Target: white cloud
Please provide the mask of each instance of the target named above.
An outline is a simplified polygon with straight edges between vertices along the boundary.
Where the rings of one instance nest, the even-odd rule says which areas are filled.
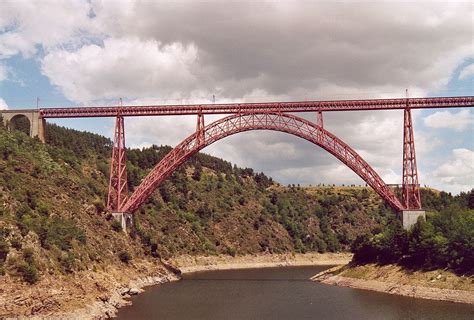
[[[446,186],[446,190],[452,190],[456,192],[464,191],[468,191],[474,188],[474,151],[464,148],[460,148],[452,150],[452,155],[450,159],[433,171],[432,175],[434,180],[438,181],[439,184]]]
[[[462,80],[467,79],[465,78],[471,77],[474,73],[474,63],[472,64],[471,64],[462,69],[459,75],[459,79]]]
[[[355,91],[370,97],[384,95],[390,97],[408,87],[420,92],[426,92],[444,86],[449,80],[455,67],[472,55],[470,6],[466,3],[433,3],[428,9],[424,3],[393,3],[229,2],[140,2],[123,0],[118,2],[92,1],[91,6],[96,18],[89,20],[88,29],[106,42],[103,47],[88,45],[80,49],[75,47],[53,51],[44,61],[46,75],[72,99],[79,101],[103,99],[118,91],[131,97],[154,96],[161,98],[189,98],[192,91],[207,91],[232,99],[239,99],[255,90],[262,90],[272,96],[284,94],[294,99],[314,99],[327,88],[340,88],[338,94]],[[173,81],[177,76],[170,78],[157,76],[155,59],[146,59],[133,45],[143,49],[151,43],[163,48],[179,44],[188,51],[191,45],[196,54],[189,70],[195,78],[192,82]],[[76,59],[88,65],[99,65],[109,58],[107,70],[92,70],[81,67],[74,69],[75,76],[65,76],[75,64],[70,61]],[[141,62],[142,81],[137,82],[135,77],[124,77],[125,72],[137,66],[137,61]],[[121,43],[125,52],[121,59],[111,58],[112,43]],[[120,82],[118,90],[110,90],[110,82]],[[403,10],[404,16],[393,15],[394,10]],[[203,11],[207,16],[220,18],[203,19]],[[89,52],[94,48],[102,48],[93,54]],[[49,71],[50,64],[54,64],[54,73]],[[180,73],[184,69],[176,68],[175,73]],[[171,52],[179,57],[183,52]],[[344,98],[334,94],[331,98]]]
[[[424,118],[424,122],[425,126],[432,128],[445,128],[452,129],[456,131],[460,132],[464,130],[472,128],[474,124],[474,117],[469,109],[463,109],[456,113],[452,113],[448,111],[439,111]]]
[[[378,98],[404,96],[404,88],[410,88],[410,97],[423,96],[445,86],[452,77],[455,69],[467,59],[473,56],[471,3],[438,2],[427,5],[421,2],[386,3],[362,2],[250,2],[154,1],[58,1],[3,1],[0,19],[0,58],[22,53],[25,57],[35,54],[40,46],[42,71],[67,98],[77,102],[94,102],[121,97],[126,101],[136,103],[209,103],[214,93],[218,102]],[[212,154],[267,173],[283,183],[358,183],[358,177],[325,151],[292,136],[270,132],[250,132],[228,138],[204,150]],[[388,183],[400,183],[403,122],[403,111],[388,112],[325,113],[325,126],[359,152]],[[195,117],[157,117],[126,119],[127,145],[144,146],[152,144],[176,144],[195,130]],[[472,114],[466,122],[462,112],[441,116],[435,114],[424,120],[414,111],[415,122],[424,121],[436,128],[447,126],[455,130],[463,130],[472,124]],[[430,162],[429,152],[443,140],[434,135],[416,131],[417,155]],[[472,64],[464,69],[459,76],[465,76]],[[315,114],[303,115],[314,121]],[[206,117],[206,124],[216,118]]]
[[[64,46],[76,46],[80,44],[90,32],[97,33],[95,21],[89,17],[91,6],[87,1],[75,0],[64,1],[58,0],[24,1],[3,0],[1,5],[0,18],[0,57],[6,58],[20,53],[29,58],[37,52],[37,45],[41,45],[45,50],[59,45]]]
[[[198,57],[197,48],[192,44],[186,45],[175,43],[164,45],[154,40],[143,41],[135,37],[134,38],[106,39],[103,46],[93,45],[87,45],[74,52],[59,49],[51,52],[44,57],[42,64],[42,70],[54,85],[58,86],[66,97],[75,101],[88,101],[103,98],[158,96],[178,96],[193,89],[197,80],[193,73]]]
[[[1,98],[0,99],[0,110],[7,110],[8,108],[8,106],[6,102]]]

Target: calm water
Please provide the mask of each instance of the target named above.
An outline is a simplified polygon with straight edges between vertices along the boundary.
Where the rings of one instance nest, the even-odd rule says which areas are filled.
[[[132,298],[133,305],[121,309],[117,319],[164,319],[168,320],[209,319],[253,319],[257,320],[298,319],[412,319],[416,320],[427,319],[474,319],[474,306],[409,298],[348,288],[325,285],[308,281],[311,276],[325,269],[325,267],[287,267],[259,269],[203,272],[186,275],[184,280],[150,288],[144,293]]]

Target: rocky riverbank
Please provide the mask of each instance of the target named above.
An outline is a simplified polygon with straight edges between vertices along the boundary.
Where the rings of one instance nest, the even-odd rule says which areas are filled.
[[[28,285],[3,276],[0,287],[0,319],[105,319],[112,318],[119,308],[130,303],[127,299],[132,295],[142,292],[144,287],[176,280],[180,277],[166,268],[162,264],[144,260],[129,265],[119,266],[112,265],[100,270],[81,271],[71,275],[49,277],[45,276],[42,280],[33,285]]]
[[[272,254],[232,256],[221,255],[215,256],[197,256],[183,255],[170,259],[169,263],[177,267],[182,273],[186,273],[202,271],[240,269],[293,266],[326,265],[340,265],[347,264],[352,258],[352,254],[348,253],[307,253],[305,254]]]
[[[129,296],[141,293],[144,287],[155,285],[171,281],[179,280],[179,272],[185,273],[210,270],[256,268],[290,266],[347,264],[351,258],[351,254],[343,253],[329,253],[325,254],[310,253],[306,254],[254,255],[235,256],[193,256],[185,255],[173,258],[163,263],[153,262],[147,260],[137,261],[123,266],[111,265],[99,270],[91,270],[78,272],[74,274],[61,276],[44,276],[37,284],[29,285],[8,277],[2,277],[0,287],[0,319],[95,319],[106,319],[114,317],[120,307],[130,304]]]
[[[311,278],[312,280],[327,284],[381,292],[390,294],[394,294],[418,298],[474,304],[474,281],[473,277],[463,276],[458,276],[448,271],[442,270],[438,270],[426,272],[418,271],[407,271],[398,266],[391,265],[383,266],[379,266],[371,264],[362,266],[338,266],[322,272]]]

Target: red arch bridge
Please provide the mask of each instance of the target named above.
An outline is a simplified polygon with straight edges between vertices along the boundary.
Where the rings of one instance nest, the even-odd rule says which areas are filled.
[[[302,138],[313,143],[329,152],[351,169],[379,194],[384,201],[400,213],[403,224],[406,228],[414,224],[419,216],[424,215],[420,195],[416,158],[411,109],[474,107],[474,96],[459,97],[417,98],[325,101],[280,102],[266,103],[203,104],[197,105],[162,105],[95,107],[49,108],[34,110],[17,110],[1,111],[5,121],[19,115],[26,115],[32,124],[31,136],[38,135],[44,142],[44,120],[48,118],[107,117],[116,117],[107,206],[121,221],[124,228],[131,219],[131,214],[147,200],[162,181],[172,174],[176,168],[200,150],[217,141],[233,134],[253,130],[270,130],[288,133]],[[399,200],[394,192],[368,163],[353,149],[333,134],[323,128],[323,112],[361,111],[359,110],[404,110],[403,141],[403,169],[402,196]],[[127,184],[124,118],[128,116],[165,116],[167,115],[197,115],[196,131],[179,144],[156,165],[130,196],[128,193]],[[303,112],[315,112],[317,121],[311,122],[294,114]],[[227,116],[205,126],[204,115],[225,115]]]

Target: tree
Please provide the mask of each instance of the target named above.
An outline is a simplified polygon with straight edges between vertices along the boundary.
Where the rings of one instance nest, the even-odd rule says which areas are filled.
[[[195,181],[200,181],[202,174],[202,165],[199,163],[198,162],[195,166],[195,168],[192,177]]]
[[[432,269],[441,264],[445,259],[447,247],[447,239],[441,234],[436,232],[435,228],[431,223],[419,220],[413,228],[410,235],[409,250],[410,257],[409,261],[412,265],[428,269]]]
[[[470,209],[474,209],[474,189],[473,189],[469,192],[468,199],[468,208]]]
[[[273,205],[276,205],[278,201],[278,196],[276,192],[272,192],[271,198],[270,201]]]

